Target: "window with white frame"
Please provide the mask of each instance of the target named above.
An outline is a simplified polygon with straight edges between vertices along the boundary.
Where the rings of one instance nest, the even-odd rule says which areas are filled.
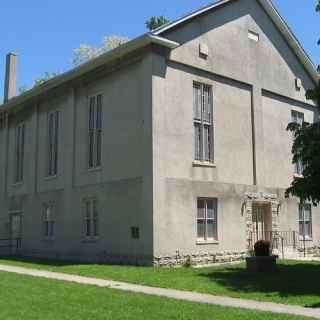
[[[309,204],[304,204],[299,206],[299,233],[300,237],[307,238],[312,238],[312,214],[311,205]]]
[[[48,120],[47,118],[48,126],[48,156],[47,175],[49,176],[53,176],[57,175],[58,167],[58,151],[59,129],[59,111],[53,111],[48,113]]]
[[[213,138],[212,103],[212,91],[211,86],[206,85],[198,83],[194,83],[193,87],[194,95],[194,126],[195,148],[195,161],[212,162],[213,160]]]
[[[198,241],[203,241],[218,240],[217,215],[217,199],[207,199],[201,198],[197,200],[197,237]]]
[[[54,239],[55,233],[55,223],[54,210],[54,206],[51,202],[50,204],[45,204],[43,208],[43,225],[44,235],[45,239],[51,240]]]
[[[300,112],[293,110],[292,109],[291,115],[292,119],[290,120],[294,123],[298,123],[296,124],[302,125],[304,122],[304,114]],[[298,175],[302,175],[303,173],[304,168],[302,163],[299,159],[295,164],[294,162],[294,173]]]
[[[89,97],[89,116],[88,123],[89,121],[88,128],[89,129],[88,136],[88,163],[89,169],[96,168],[101,166],[101,154],[102,132],[102,95],[101,94],[94,96]]]
[[[26,124],[22,123],[18,125],[17,126],[15,130],[15,162],[14,179],[14,183],[18,183],[23,181],[24,169],[23,171],[24,163],[24,155],[25,135],[25,125]]]
[[[97,201],[94,197],[90,199],[86,199],[84,202],[84,235],[86,239],[93,240],[97,238],[98,236],[98,212]]]

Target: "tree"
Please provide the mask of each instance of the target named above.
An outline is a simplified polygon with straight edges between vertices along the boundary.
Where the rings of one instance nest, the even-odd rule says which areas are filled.
[[[98,47],[91,46],[86,44],[82,44],[77,48],[74,51],[74,56],[71,62],[72,64],[76,66],[81,64],[100,55],[117,47],[129,41],[130,40],[126,37],[118,36],[117,35],[113,35],[113,36],[104,37],[102,41],[102,46],[97,48]]]
[[[59,75],[61,73],[59,72],[45,72],[44,76],[43,76],[40,78],[33,81],[33,84],[31,88],[27,87],[29,86],[23,85],[23,86],[19,88],[19,94],[22,94],[26,92],[35,87],[39,86],[44,83],[53,78]]]
[[[113,49],[123,44],[130,40],[126,37],[114,35],[112,36],[108,36],[103,38],[102,42],[102,46],[99,48],[84,44],[82,44],[74,50],[74,57],[71,62],[73,65],[77,66],[108,51]],[[58,72],[46,72],[43,77],[38,79],[34,80],[32,87],[30,88],[25,85],[19,88],[19,94],[22,94],[35,87],[40,85],[53,78],[60,74]]]
[[[159,17],[154,16],[145,22],[146,26],[150,31],[154,30],[163,25],[169,22],[164,16],[157,16]]]
[[[45,72],[44,76],[38,79],[34,80],[33,85],[33,87],[36,87],[41,85],[49,80],[50,80],[59,75],[61,73],[57,72]]]
[[[315,119],[315,122],[311,124],[305,122],[301,125],[294,123],[290,123],[287,129],[293,133],[294,139],[292,150],[294,163],[301,162],[303,169],[303,173],[302,177],[295,177],[290,187],[286,191],[287,198],[291,195],[299,197],[301,202],[310,201],[315,205],[320,204],[320,119]],[[320,80],[314,89],[307,90],[306,95],[306,99],[314,101],[314,102],[319,112],[320,112]],[[316,10],[320,13],[320,0],[318,0]]]
[[[28,91],[29,90],[31,89],[26,85],[24,85],[22,86],[18,89],[20,95],[21,94],[22,94]]]

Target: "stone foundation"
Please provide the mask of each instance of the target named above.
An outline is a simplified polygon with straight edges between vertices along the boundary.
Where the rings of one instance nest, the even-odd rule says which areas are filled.
[[[305,251],[307,259],[308,258],[320,258],[320,246],[314,246],[312,247],[306,247]],[[299,257],[304,257],[304,248],[300,248],[299,247],[298,252]]]
[[[235,251],[224,251],[217,253],[197,253],[189,255],[185,255],[178,253],[174,256],[163,256],[154,258],[154,266],[159,267],[167,267],[182,266],[186,264],[189,259],[192,266],[202,266],[214,264],[224,263],[228,263],[240,261],[244,261],[247,256],[248,258],[248,251],[233,252]]]

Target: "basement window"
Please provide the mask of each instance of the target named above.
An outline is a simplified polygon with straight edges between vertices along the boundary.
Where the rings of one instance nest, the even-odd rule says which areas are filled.
[[[248,33],[248,37],[249,39],[254,41],[257,42],[259,41],[259,34],[255,32],[249,30]]]

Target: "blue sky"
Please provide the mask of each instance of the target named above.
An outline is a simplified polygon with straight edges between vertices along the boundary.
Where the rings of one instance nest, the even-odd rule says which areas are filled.
[[[2,97],[3,89],[4,68],[5,54],[10,51],[18,52],[18,77],[17,86],[30,85],[34,79],[40,77],[47,71],[64,71],[71,67],[69,63],[73,55],[73,49],[84,43],[98,45],[104,36],[118,34],[132,38],[146,31],[144,23],[151,15],[164,15],[171,20],[209,3],[209,0],[171,0],[151,1],[141,0],[137,1],[127,0],[118,1],[94,0],[87,1],[81,0],[36,0],[20,1],[0,1],[1,22],[0,35],[1,42],[0,47],[0,97]],[[320,38],[320,28],[318,28],[320,17],[315,11],[316,0],[301,1],[283,0],[272,0],[293,31],[311,57],[315,64],[320,64],[320,46],[316,45],[318,37]]]

